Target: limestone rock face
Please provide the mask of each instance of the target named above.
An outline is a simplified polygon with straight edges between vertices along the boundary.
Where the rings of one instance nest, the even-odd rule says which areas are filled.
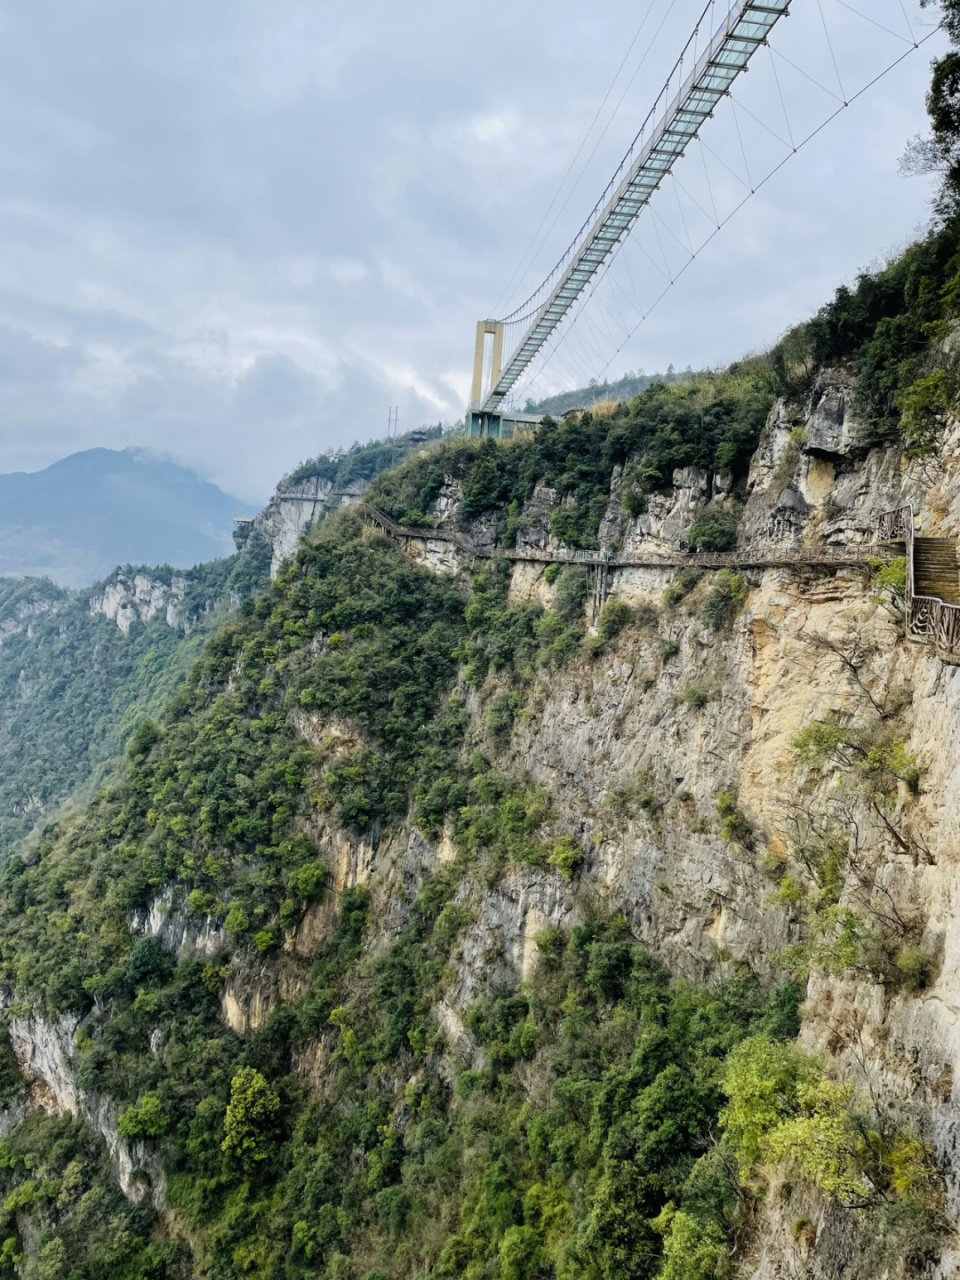
[[[185,633],[190,629],[191,621],[185,604],[186,582],[185,578],[173,576],[169,586],[144,574],[128,575],[120,570],[89,601],[90,614],[100,614],[115,622],[126,636],[135,621],[147,623],[160,613],[170,627]]]
[[[39,599],[19,601],[0,619],[0,646],[7,640],[25,631],[30,638],[33,634],[32,621],[39,616],[58,613],[63,604],[60,600],[52,598],[39,598]]]
[[[719,632],[709,626],[702,608],[712,588],[709,574],[678,604],[664,599],[673,570],[634,567],[610,569],[609,593],[637,607],[637,621],[596,655],[583,651],[559,670],[541,671],[496,767],[528,774],[551,797],[548,837],[571,836],[583,852],[583,866],[568,884],[553,869],[514,868],[493,885],[458,890],[471,913],[435,1014],[445,1029],[451,1059],[440,1066],[452,1079],[455,1062],[482,1062],[482,1050],[464,1023],[465,1006],[486,988],[516,985],[533,972],[539,930],[575,922],[592,902],[624,913],[637,936],[675,973],[718,984],[745,962],[763,979],[774,976],[778,955],[801,936],[801,918],[774,893],[805,814],[846,801],[856,828],[858,867],[913,920],[916,945],[933,959],[931,982],[921,991],[890,991],[867,975],[813,976],[803,1014],[803,1042],[857,1088],[881,1090],[935,1148],[947,1173],[948,1213],[960,1219],[960,876],[960,667],[944,664],[930,647],[904,644],[901,623],[879,600],[864,568],[808,566],[745,571],[743,606]],[[960,425],[953,427],[937,469],[907,463],[894,448],[865,448],[851,412],[853,384],[843,371],[823,375],[805,406],[776,405],[750,469],[739,539],[749,549],[870,544],[880,512],[912,501],[925,534],[960,534]],[[262,1025],[272,1006],[301,992],[310,960],[336,926],[339,891],[353,884],[370,887],[375,951],[401,931],[424,873],[455,856],[450,831],[430,840],[410,825],[357,838],[324,812],[302,819],[337,892],[311,908],[271,955],[234,946],[221,999],[222,1018],[242,1036]],[[797,1186],[759,1211],[758,1231],[743,1275],[759,1280],[801,1275],[831,1280],[857,1275],[852,1217]],[[905,853],[881,815],[842,789],[843,772],[799,763],[792,742],[804,725],[834,715],[851,724],[882,723],[916,757],[920,776],[917,796],[898,791],[885,816],[911,837]],[[636,518],[621,507],[622,474],[615,475],[600,540],[637,552],[671,549],[682,543],[700,505],[730,493],[730,478],[688,468]],[[127,1186],[140,1153],[123,1154],[108,1106],[78,1093],[70,1067],[71,1026],[14,1019],[10,1026],[19,1059],[59,1107],[83,1110],[104,1132]],[[174,886],[134,926],[179,954],[217,955],[227,940],[218,921],[189,917]],[[278,565],[332,493],[315,480],[279,493],[258,519]],[[524,507],[517,546],[551,550],[550,519],[561,496],[540,486]],[[296,733],[335,755],[358,741],[351,726],[297,711],[290,720]],[[437,572],[453,577],[470,569],[470,556],[440,539],[410,543],[406,551]],[[503,688],[494,673],[483,688],[458,687],[470,717],[466,747],[489,747],[484,724],[489,700]],[[541,563],[514,564],[511,598],[553,600]],[[716,802],[725,792],[735,796],[751,836],[724,839]],[[322,1036],[299,1052],[296,1069],[322,1089],[327,1049]],[[169,607],[135,581],[103,609]],[[612,796],[639,783],[656,801],[656,811],[610,805]],[[438,507],[440,523],[455,522],[462,489],[450,479]],[[957,1259],[947,1251],[930,1280],[956,1275]],[[851,874],[840,901],[856,906],[863,883]],[[478,543],[493,541],[492,523],[471,531]]]
[[[121,1136],[117,1124],[119,1113],[117,1106],[108,1098],[78,1088],[73,1061],[73,1038],[79,1024],[79,1018],[66,1016],[54,1021],[34,1014],[29,1016],[14,1016],[9,1019],[10,1042],[31,1091],[30,1102],[17,1103],[11,1115],[3,1117],[0,1127],[11,1128],[33,1106],[41,1106],[49,1112],[81,1115],[105,1140],[121,1191],[129,1199],[137,1204],[149,1194],[156,1208],[164,1206],[165,1182],[159,1158],[151,1145],[141,1141],[128,1141]],[[0,1006],[8,1004],[8,997],[0,992]]]
[[[271,577],[275,578],[283,561],[295,552],[301,536],[317,518],[333,507],[352,505],[359,501],[369,487],[369,481],[358,480],[336,491],[328,480],[313,476],[295,482],[284,477],[266,506],[252,521],[251,536],[263,537],[271,548]]]

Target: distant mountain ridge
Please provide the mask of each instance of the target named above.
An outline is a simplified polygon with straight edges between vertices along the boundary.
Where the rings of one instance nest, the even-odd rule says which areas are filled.
[[[666,373],[647,374],[630,372],[614,382],[592,380],[588,386],[561,393],[536,402],[529,398],[524,407],[524,412],[547,414],[557,417],[571,410],[584,409],[602,400],[631,400],[657,382],[674,383],[688,380],[692,375],[692,368],[678,373],[671,364]]]
[[[233,554],[232,517],[238,501],[189,469],[140,449],[115,450],[96,448],[73,454],[40,471],[0,474],[0,576],[39,576],[69,587],[89,586],[123,564],[168,564],[183,568]]]

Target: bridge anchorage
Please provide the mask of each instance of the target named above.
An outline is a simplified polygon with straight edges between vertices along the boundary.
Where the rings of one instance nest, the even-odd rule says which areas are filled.
[[[756,50],[765,44],[775,23],[788,13],[791,0],[737,0],[672,100],[662,92],[641,133],[608,186],[583,229],[551,275],[526,302],[503,320],[482,320],[477,325],[471,401],[465,419],[467,435],[507,438],[538,423],[540,417],[506,412],[502,405],[526,369],[633,227],[642,212],[741,73],[745,71]],[[506,328],[527,325],[504,364],[503,351]],[[711,9],[709,4],[677,65],[681,67]],[[634,158],[633,152],[649,126],[651,133]],[[484,372],[488,359],[490,367],[486,379]],[[536,301],[546,291],[545,300]]]

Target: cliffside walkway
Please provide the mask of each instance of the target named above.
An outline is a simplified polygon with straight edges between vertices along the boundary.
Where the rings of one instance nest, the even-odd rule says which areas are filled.
[[[880,515],[877,538],[883,543],[904,544],[906,560],[906,590],[905,595],[906,633],[908,640],[935,644],[941,657],[950,662],[960,663],[960,566],[958,562],[956,540],[916,537],[914,511],[911,504]]]
[[[690,553],[678,552],[665,554],[643,553],[609,555],[593,550],[553,550],[530,547],[505,549],[478,547],[457,532],[442,527],[432,528],[399,525],[370,503],[360,503],[359,508],[365,519],[393,539],[448,543],[471,557],[486,559],[497,556],[513,561],[548,564],[553,563],[574,563],[592,566],[605,571],[624,567],[661,568],[699,567],[708,569],[766,567],[867,565],[871,560],[890,558],[891,552],[874,544],[842,548],[820,547],[782,550],[765,549],[718,553]]]

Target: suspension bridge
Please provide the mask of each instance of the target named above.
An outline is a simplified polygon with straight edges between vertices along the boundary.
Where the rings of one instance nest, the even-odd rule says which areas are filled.
[[[762,48],[768,48],[775,26],[802,4],[817,4],[823,17],[822,0],[735,0],[717,24],[717,0],[709,0],[626,155],[572,243],[540,286],[504,318],[477,322],[471,397],[464,420],[469,435],[509,439],[519,428],[532,427],[540,418],[511,410],[512,394],[566,320],[568,328],[640,218],[724,101]],[[845,91],[825,20],[824,29],[840,92],[828,116],[807,135],[796,140],[787,121],[789,151],[761,181],[748,181],[748,194],[726,218],[717,217],[708,243],[759,188],[830,122],[935,34],[917,35],[903,11],[906,22],[905,48],[891,63],[855,92]],[[869,25],[895,35],[887,25],[844,0],[835,1]],[[699,252],[691,246],[690,262]],[[812,84],[820,82],[803,71]]]

